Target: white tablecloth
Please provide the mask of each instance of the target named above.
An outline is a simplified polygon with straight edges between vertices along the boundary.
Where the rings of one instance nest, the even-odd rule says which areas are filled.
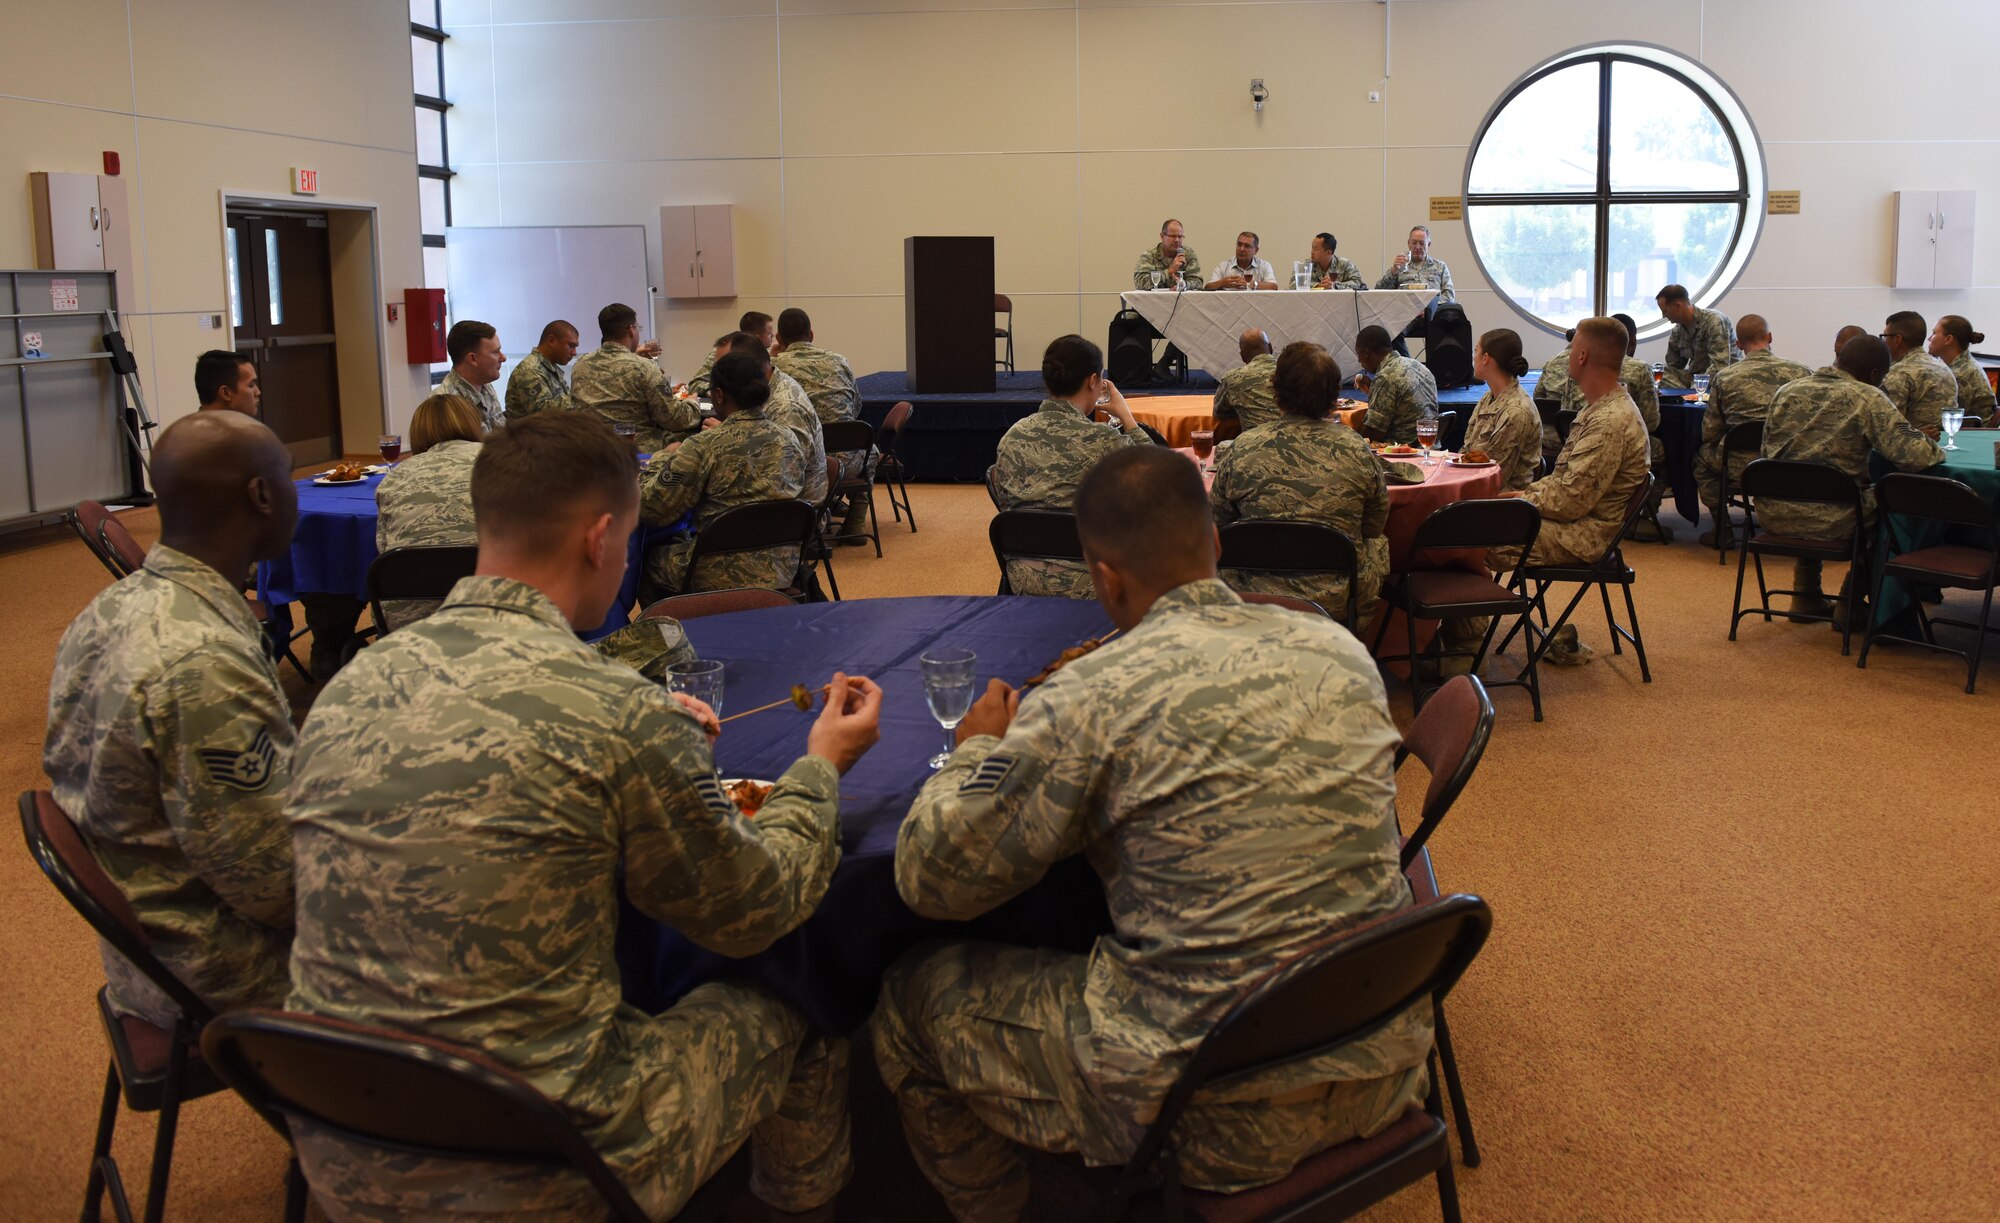
[[[1121,294],[1124,305],[1138,312],[1187,354],[1192,364],[1218,377],[1242,365],[1237,339],[1244,330],[1256,326],[1267,332],[1276,352],[1293,341],[1304,340],[1323,345],[1334,357],[1346,376],[1359,369],[1352,342],[1360,330],[1370,325],[1382,325],[1393,337],[1422,311],[1437,291],[1423,290],[1128,291]]]

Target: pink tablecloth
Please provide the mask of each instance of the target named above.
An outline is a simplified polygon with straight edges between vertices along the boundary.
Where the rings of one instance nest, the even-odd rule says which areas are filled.
[[[1193,431],[1214,428],[1216,423],[1212,413],[1213,400],[1211,395],[1157,395],[1127,400],[1135,419],[1157,430],[1171,447],[1184,448],[1191,445]],[[1344,422],[1352,427],[1365,410],[1364,406],[1339,410]]]

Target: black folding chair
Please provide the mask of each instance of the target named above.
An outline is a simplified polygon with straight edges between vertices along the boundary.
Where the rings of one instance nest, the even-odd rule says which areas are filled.
[[[1167,1094],[1130,1160],[1109,1181],[1100,1217],[1108,1221],[1129,1218],[1135,1203],[1173,1223],[1193,1217],[1266,1221],[1347,1218],[1427,1176],[1435,1176],[1445,1223],[1459,1223],[1460,1215],[1436,1075],[1424,1107],[1413,1106],[1376,1136],[1342,1143],[1303,1161],[1283,1181],[1233,1194],[1218,1194],[1184,1187],[1174,1144],[1175,1128],[1199,1091],[1345,1046],[1380,1029],[1425,998],[1442,999],[1459,980],[1491,932],[1491,909],[1477,896],[1455,895],[1407,909],[1338,937],[1285,963],[1245,992],[1202,1041]]]
[[[398,547],[379,554],[370,565],[366,580],[374,634],[387,632],[388,621],[384,611],[384,602],[404,600],[441,600],[447,597],[458,581],[475,574],[479,549],[472,545]]]
[[[1831,622],[1832,616],[1797,611],[1775,612],[1769,601],[1772,594],[1795,596],[1803,592],[1768,587],[1762,564],[1765,555],[1866,565],[1860,490],[1851,476],[1823,464],[1764,458],[1751,462],[1744,471],[1740,490],[1748,500],[1767,499],[1829,505],[1851,513],[1854,528],[1844,539],[1821,539],[1752,530],[1748,525],[1737,541],[1739,561],[1729,638],[1734,642],[1741,617],[1761,613],[1768,624],[1776,613],[1797,622]],[[1758,608],[1741,607],[1746,566],[1754,556],[1760,599]],[[1850,582],[1849,614],[1842,619],[1842,656],[1850,653],[1854,602],[1859,598],[1861,582]]]
[[[869,530],[851,535],[836,532],[829,512],[825,532],[830,539],[867,538],[873,542],[878,558],[883,554],[873,498],[874,474],[868,458],[875,448],[875,431],[867,422],[855,419],[822,425],[826,453],[830,459],[853,453],[860,455],[860,474],[830,482],[829,505],[834,497],[846,497],[851,505],[858,497],[867,507]]]
[[[181,1105],[224,1088],[196,1046],[204,1027],[214,1019],[213,1009],[159,960],[131,902],[103,870],[70,820],[47,790],[22,792],[18,809],[30,854],[55,887],[105,942],[165,995],[175,1012],[172,1028],[163,1028],[136,1016],[120,1016],[111,1009],[107,987],[97,992],[98,1015],[111,1051],[81,1218],[95,1221],[107,1190],[119,1223],[131,1223],[133,1215],[119,1166],[112,1150],[122,1088],[125,1105],[135,1112],[158,1112],[144,1213],[145,1223],[157,1223],[163,1218]],[[304,1191],[295,1160],[288,1171],[286,1219],[303,1218]]]
[[[1535,608],[1547,627],[1537,630],[1531,618],[1524,616],[1495,651],[1503,654],[1518,630],[1527,634],[1531,661],[1539,659],[1593,585],[1600,590],[1614,654],[1622,654],[1622,641],[1631,641],[1641,666],[1643,682],[1650,683],[1650,671],[1637,618],[1632,588],[1637,576],[1622,558],[1622,541],[1647,504],[1653,477],[1649,476],[1634,489],[1619,528],[1604,552],[1587,565],[1543,564],[1518,566],[1511,583],[1521,589],[1533,582]],[[1547,592],[1556,583],[1576,583],[1578,590],[1552,625],[1547,625]],[[1622,587],[1630,629],[1617,623],[1609,595],[1609,586],[1615,584]]]
[[[1896,640],[1968,659],[1966,694],[1973,694],[1986,636],[2000,631],[1989,622],[1994,588],[2000,577],[2000,532],[1984,499],[1964,483],[1947,478],[1897,472],[1885,475],[1874,487],[1880,524],[1880,541],[1872,607],[1880,609],[1885,582],[1891,577],[1912,583],[1984,592],[1977,622],[1927,616],[1920,598],[1912,600],[1922,639],[1880,632],[1874,614],[1866,626],[1857,666],[1865,669],[1872,644],[1878,640]],[[1984,538],[1986,548],[1949,541],[1916,548],[1914,537],[1906,547],[1897,519],[1935,523]],[[1974,630],[1973,646],[1969,652],[1938,643],[1932,629],[1936,623]]]
[[[1741,510],[1743,515],[1742,529],[1747,533],[1754,530],[1754,511],[1749,499],[1734,486],[1731,474],[1732,461],[1735,454],[1757,455],[1761,453],[1764,430],[1764,421],[1742,421],[1726,430],[1721,441],[1719,507],[1722,518],[1713,524],[1719,566],[1724,564],[1727,550],[1726,534],[1735,531],[1735,523],[1730,511]]]
[[[757,502],[728,509],[700,529],[695,540],[684,581],[693,587],[701,561],[709,557],[784,547],[798,548],[799,579],[807,583],[779,591],[795,602],[805,601],[810,575],[809,549],[818,538],[818,510],[809,502],[795,499]],[[839,597],[836,585],[834,599]]]
[[[1141,421],[1134,421],[1139,429],[1157,446],[1164,446],[1168,444],[1163,434],[1156,428]]]
[[[900,521],[907,515],[911,533],[915,533],[917,529],[907,487],[907,467],[899,455],[903,433],[913,412],[911,403],[904,401],[896,403],[886,416],[877,434],[878,456],[875,467],[875,478],[884,489],[891,503],[893,520]]]
[[[1002,510],[989,523],[989,541],[1000,569],[999,595],[1014,594],[1007,570],[1009,559],[1045,559],[1068,560],[1082,563],[1083,555],[1073,514],[1031,510]]]
[[[1358,604],[1358,554],[1353,540],[1339,529],[1325,524],[1275,519],[1255,519],[1228,524],[1220,530],[1221,546],[1217,569],[1225,571],[1242,571],[1302,577],[1342,576],[1347,579],[1347,598],[1339,619],[1351,632],[1358,631],[1355,623]]]
[[[1403,611],[1411,652],[1399,655],[1380,654],[1390,615],[1384,611],[1373,647],[1379,662],[1407,661],[1410,665],[1413,708],[1421,712],[1428,690],[1417,674],[1418,663],[1452,657],[1469,657],[1471,673],[1478,674],[1502,616],[1526,617],[1536,604],[1519,586],[1502,585],[1486,573],[1457,568],[1420,568],[1426,559],[1446,550],[1477,550],[1483,554],[1495,548],[1518,549],[1524,557],[1532,547],[1542,525],[1538,508],[1523,498],[1463,500],[1440,507],[1420,524],[1412,543],[1409,572],[1391,575],[1383,591],[1384,602]],[[1492,618],[1477,651],[1445,650],[1435,641],[1424,652],[1415,650],[1417,619]],[[1512,679],[1485,681],[1488,687],[1519,686],[1528,688],[1536,722],[1542,720],[1536,655],[1532,652],[1522,672]]]

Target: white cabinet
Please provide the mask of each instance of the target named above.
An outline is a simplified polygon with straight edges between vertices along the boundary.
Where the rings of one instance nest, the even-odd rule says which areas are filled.
[[[1972,283],[1976,193],[1972,191],[1905,191],[1896,192],[1895,215],[1895,256],[1891,283],[1898,288],[1968,288]]]
[[[132,311],[133,258],[123,178],[73,173],[35,172],[31,174],[38,268],[53,270],[106,270],[116,272],[117,308],[121,316]]]
[[[733,204],[675,205],[661,207],[661,231],[663,251],[663,295],[671,299],[735,297],[737,293],[734,265]]]

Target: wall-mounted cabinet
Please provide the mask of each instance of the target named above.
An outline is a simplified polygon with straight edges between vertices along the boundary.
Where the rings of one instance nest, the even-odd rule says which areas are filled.
[[[669,298],[720,298],[737,296],[733,231],[733,204],[663,206],[661,210],[661,231],[663,247],[663,295]]]
[[[117,272],[117,309],[121,317],[132,310],[133,258],[124,180],[120,177],[73,173],[35,172],[30,175],[35,219],[37,267],[52,270],[104,270]]]
[[[1896,192],[1895,215],[1895,258],[1891,283],[1898,288],[1964,288],[1972,285],[1975,191],[1904,191]]]

